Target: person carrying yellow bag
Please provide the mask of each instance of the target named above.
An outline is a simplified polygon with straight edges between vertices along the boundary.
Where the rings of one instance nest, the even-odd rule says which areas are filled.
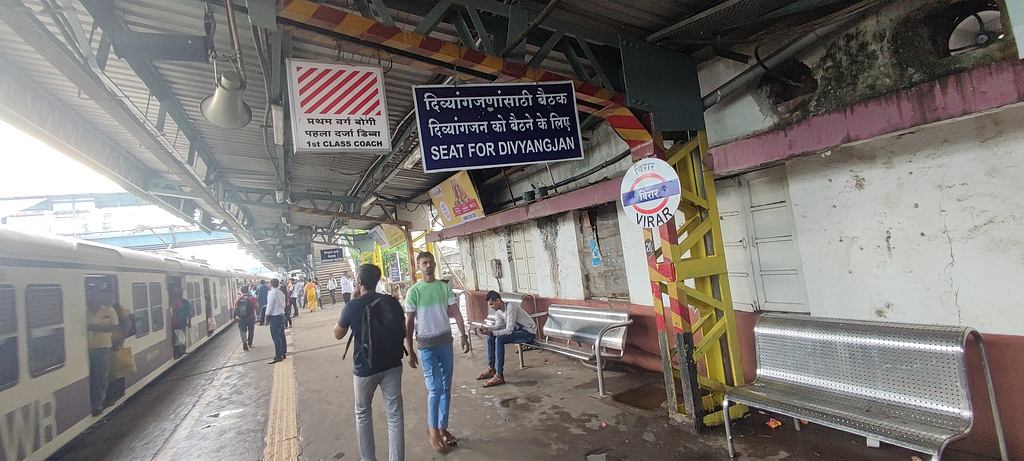
[[[112,333],[113,353],[109,374],[109,381],[104,406],[112,405],[125,394],[125,377],[135,373],[136,369],[133,353],[131,347],[124,347],[124,342],[126,338],[133,336],[137,333],[134,314],[116,302],[113,306],[118,315],[120,330]]]

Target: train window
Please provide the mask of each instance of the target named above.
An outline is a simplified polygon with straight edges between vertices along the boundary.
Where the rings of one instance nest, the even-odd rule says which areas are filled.
[[[45,284],[26,286],[25,305],[28,334],[29,373],[33,377],[37,377],[64,366],[66,356],[65,347],[65,334],[63,322],[63,296],[62,289],[59,285]]]
[[[17,327],[16,295],[14,287],[9,285],[0,285],[0,391],[14,386],[18,381],[20,373],[18,347]]]
[[[158,331],[164,329],[164,313],[162,303],[162,288],[160,282],[152,282],[149,284],[150,306],[150,316],[152,324],[152,331]]]
[[[198,317],[204,314],[203,305],[200,300],[202,294],[199,282],[191,282],[188,284],[192,287],[190,290],[190,303],[192,304],[194,316]]]
[[[132,283],[132,302],[136,331],[135,337],[139,338],[148,334],[150,330],[149,319],[149,297],[147,283]]]

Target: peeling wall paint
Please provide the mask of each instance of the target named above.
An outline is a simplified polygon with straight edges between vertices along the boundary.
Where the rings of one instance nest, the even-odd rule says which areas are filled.
[[[943,57],[930,38],[930,29],[951,21],[947,16],[968,6],[970,1],[929,0],[921,2],[891,2],[855,26],[828,36],[796,57],[810,68],[819,88],[808,105],[791,113],[781,113],[766,99],[764,91],[753,86],[705,111],[709,144],[716,146],[788,126],[812,116],[823,114],[916,85],[963,72],[1016,56],[1012,34],[989,47],[950,57]],[[722,58],[716,58],[700,64],[698,71],[702,94],[708,94],[750,66]],[[762,56],[780,48],[793,37],[783,37],[759,43]],[[752,56],[755,44],[736,50]]]
[[[623,257],[626,262],[624,276],[627,277],[631,303],[646,306],[653,306],[653,298],[646,259],[646,253],[642,228],[633,224],[627,216],[626,216],[621,203],[617,204],[618,220],[622,247]]]
[[[816,256],[803,258],[812,315],[972,326],[985,333],[1024,335],[1024,321],[1019,301],[1024,298],[1024,285],[1019,281],[1024,265],[1024,198],[1019,186],[1024,183],[1024,163],[1020,154],[1024,141],[1024,107],[1015,107],[990,114],[928,127],[909,133],[834,150],[830,156],[813,155],[787,161],[789,183],[801,254]]]

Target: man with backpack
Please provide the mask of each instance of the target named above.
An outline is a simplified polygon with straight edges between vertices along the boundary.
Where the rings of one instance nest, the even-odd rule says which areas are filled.
[[[352,336],[349,341],[357,343],[353,355],[353,378],[356,424],[356,432],[362,460],[376,460],[372,418],[371,398],[379,386],[385,403],[388,423],[389,461],[403,461],[405,456],[404,413],[401,387],[402,371],[402,360],[405,354],[403,343],[406,335],[403,309],[394,297],[373,292],[381,274],[380,269],[374,265],[364,264],[358,268],[357,281],[363,294],[345,305],[338,323],[334,328],[335,338],[341,341],[351,328]]]
[[[258,287],[255,291],[255,295],[259,308],[259,325],[265,325],[267,300],[268,300],[269,288],[266,280],[261,280]]]
[[[244,351],[248,351],[253,342],[256,318],[256,313],[258,304],[257,299],[250,295],[248,286],[242,286],[240,289],[240,294],[234,303],[233,315],[237,323],[241,338]]]

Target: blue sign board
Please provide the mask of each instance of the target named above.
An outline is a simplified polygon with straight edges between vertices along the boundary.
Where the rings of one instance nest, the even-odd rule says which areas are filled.
[[[342,261],[344,258],[341,248],[334,248],[330,249],[324,249],[320,250],[320,261],[323,263]]]
[[[582,159],[583,154],[574,89],[571,82],[548,82],[548,83],[441,86],[414,86],[415,106],[424,170],[428,172],[454,171],[569,160]]]
[[[401,272],[399,259],[398,252],[395,252],[394,255],[395,256],[390,266],[390,281],[393,283],[397,283],[402,281],[402,276]]]

